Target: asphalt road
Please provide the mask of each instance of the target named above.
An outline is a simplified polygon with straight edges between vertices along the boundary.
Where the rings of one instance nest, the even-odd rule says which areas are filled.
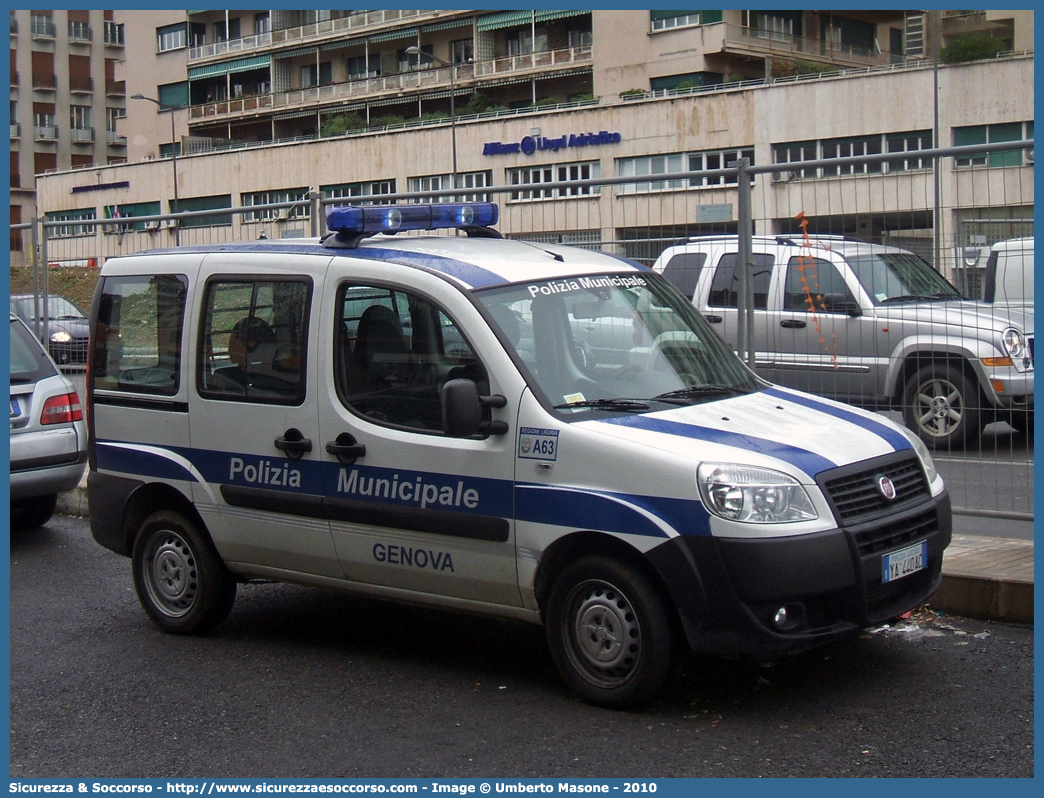
[[[784,777],[1033,777],[1033,631],[1029,628],[927,615],[901,626],[876,631],[769,666],[717,660],[689,659],[668,696],[645,712],[619,713],[586,706],[568,693],[554,671],[538,627],[373,602],[290,585],[243,585],[231,617],[209,637],[183,638],[162,634],[147,621],[132,589],[129,562],[95,545],[83,520],[56,517],[47,527],[14,534],[11,541],[11,777],[228,777]]]

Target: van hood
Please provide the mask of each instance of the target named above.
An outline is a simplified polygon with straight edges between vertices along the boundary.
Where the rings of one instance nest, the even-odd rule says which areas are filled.
[[[1027,334],[1033,334],[1034,315],[1032,310],[1021,310],[978,301],[960,300],[956,301],[929,301],[878,305],[875,312],[878,319],[943,325],[1001,332],[1008,327],[1014,327]]]
[[[884,417],[835,402],[774,386],[753,393],[657,412],[581,423],[644,445],[683,455],[692,448],[695,460],[725,460],[772,465],[746,453],[773,458],[803,472],[811,481],[821,472],[871,458],[913,448],[911,441],[899,427]],[[729,453],[725,447],[741,450],[743,454]]]

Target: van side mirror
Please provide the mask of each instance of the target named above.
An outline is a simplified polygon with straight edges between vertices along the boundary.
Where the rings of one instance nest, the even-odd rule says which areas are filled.
[[[845,313],[852,317],[857,317],[862,315],[861,309],[857,303],[844,294],[839,293],[823,294],[823,304],[826,310],[832,312]]]
[[[506,422],[497,420],[483,421],[483,407],[500,408],[506,406],[507,400],[503,395],[480,396],[475,382],[467,379],[455,379],[447,381],[442,390],[442,406],[443,430],[447,436],[459,438],[469,438],[480,434],[497,435],[508,433],[508,426]]]

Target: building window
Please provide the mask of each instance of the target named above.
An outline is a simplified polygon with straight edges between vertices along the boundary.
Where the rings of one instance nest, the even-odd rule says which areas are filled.
[[[822,142],[822,158],[830,159],[882,154],[882,140],[881,136],[851,138],[827,140]],[[882,172],[882,164],[878,162],[846,164],[822,168],[821,173],[823,177],[832,177],[845,175],[878,173]]]
[[[509,56],[513,56],[537,52],[545,52],[548,48],[547,29],[543,26],[536,26],[535,30],[528,26],[508,33],[506,42]]]
[[[549,165],[519,168],[507,170],[508,184],[516,186],[537,186],[548,183],[574,183],[601,177],[599,161],[558,165]],[[521,188],[510,193],[508,201],[530,201],[599,195],[600,189],[596,186],[578,186],[551,188]]]
[[[467,39],[457,40],[450,43],[451,62],[458,64],[467,63],[472,61],[474,57],[474,43],[472,39]]]
[[[686,170],[687,157],[684,153],[648,156],[617,160],[617,172],[620,177],[632,177],[636,178],[682,172]],[[619,193],[638,193],[668,189],[683,189],[688,185],[688,181],[682,179],[623,184],[618,187]]]
[[[276,209],[267,208],[254,211],[246,211],[243,216],[243,221],[250,222],[279,219],[308,219],[310,212],[307,187],[288,190],[266,191],[243,194],[241,204],[245,207],[278,203],[293,202],[298,203],[291,207]]]
[[[688,26],[716,23],[722,21],[722,11],[676,10],[655,10],[650,12],[650,27],[653,32]]]
[[[327,199],[344,199],[351,200],[352,205],[390,204],[389,200],[374,199],[380,196],[395,193],[395,180],[380,180],[378,181],[368,181],[328,186],[321,186],[320,190]]]
[[[124,46],[125,42],[124,33],[124,24],[106,20],[104,24],[105,45]]]
[[[409,192],[448,192],[453,189],[452,174],[442,174],[409,178]],[[480,171],[476,172],[457,173],[457,189],[473,189],[484,188],[492,185],[492,171]],[[488,196],[484,193],[470,193],[461,195],[427,196],[414,199],[414,203],[451,202],[473,202],[488,201]]]
[[[83,42],[89,42],[93,40],[93,33],[92,29],[88,23],[70,20],[68,23],[68,33],[70,41]]]
[[[420,54],[415,54],[407,53],[406,48],[397,51],[398,72],[405,72],[429,68],[434,65],[433,54],[433,45],[422,45]]]
[[[185,48],[187,44],[186,24],[182,23],[180,24],[161,27],[157,29],[157,48],[159,52],[163,52]]]
[[[750,165],[755,165],[753,146],[749,148],[699,152],[689,154],[689,171],[707,171],[736,168],[740,159],[745,158],[749,159]],[[737,185],[739,176],[729,175],[708,175],[690,180],[690,186]]]
[[[71,105],[70,108],[70,127],[74,129],[87,129],[93,127],[92,118],[92,106]]]
[[[927,130],[904,133],[890,134],[886,136],[886,152],[891,153],[906,153],[933,148],[932,132]],[[919,169],[928,169],[932,167],[932,159],[923,157],[906,157],[887,161],[887,168],[889,172]]]
[[[1026,123],[1007,123],[954,128],[953,133],[953,146],[963,146],[1025,140],[1033,138],[1033,122]],[[1012,150],[999,152],[976,154],[955,159],[955,167],[982,166],[994,167],[1019,166],[1024,163],[1024,152],[1019,150]]]
[[[381,59],[379,54],[371,54],[368,56],[363,56],[351,57],[346,60],[347,68],[347,74],[349,79],[358,79],[376,77],[381,74]]]
[[[34,12],[31,16],[31,35],[37,37],[56,38],[57,30],[50,13],[42,14]]]
[[[46,214],[47,222],[69,222],[69,224],[62,224],[50,228],[49,237],[63,237],[93,235],[95,224],[87,224],[83,222],[93,222],[96,218],[96,209],[85,209],[55,212]]]
[[[161,85],[157,87],[157,97],[161,105],[164,109],[177,108],[183,107],[189,104],[189,84],[185,82]]]
[[[269,33],[270,29],[270,16],[269,12],[264,12],[254,14],[254,35],[263,35]]]
[[[214,42],[223,42],[240,38],[240,22],[239,18],[228,19],[228,24],[227,29],[224,21],[217,22],[213,24],[214,38]]]

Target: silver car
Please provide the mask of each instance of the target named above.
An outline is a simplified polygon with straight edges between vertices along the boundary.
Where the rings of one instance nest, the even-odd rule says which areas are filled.
[[[55,512],[58,493],[74,489],[81,481],[87,458],[87,437],[82,406],[73,385],[63,376],[50,356],[26,325],[12,312],[10,319],[10,487],[12,528],[26,528],[44,525]]]

